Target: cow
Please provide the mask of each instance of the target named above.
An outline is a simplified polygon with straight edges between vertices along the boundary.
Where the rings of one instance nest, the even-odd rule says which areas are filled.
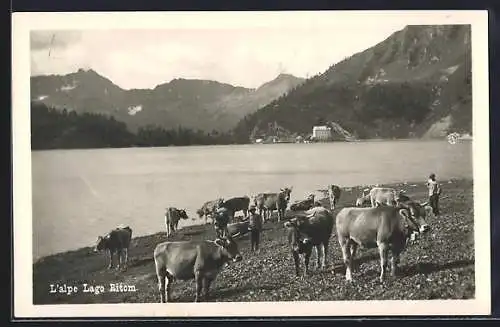
[[[396,203],[397,193],[395,189],[393,188],[392,188],[375,187],[371,189],[369,193],[371,205],[373,207],[380,205],[383,205],[394,206],[398,203]]]
[[[167,234],[167,238],[168,237],[174,232],[177,230],[179,220],[182,219],[188,219],[187,212],[183,209],[178,209],[174,207],[168,207],[167,209],[166,207],[165,218],[165,225]]]
[[[113,268],[113,255],[117,254],[118,258],[118,262],[117,269],[121,268],[126,269],[128,262],[128,250],[131,242],[132,236],[132,229],[128,226],[124,226],[122,227],[118,227],[112,230],[107,234],[103,237],[98,235],[97,241],[94,248],[94,252],[99,252],[105,250],[106,254],[106,258],[109,258],[109,263],[107,267],[109,269]],[[121,265],[123,260],[123,266]]]
[[[330,209],[333,211],[340,197],[341,193],[341,188],[336,185],[328,185],[327,190],[330,203]]]
[[[411,201],[410,197],[407,196],[403,190],[400,190],[396,197],[396,203],[404,202],[408,202]]]
[[[185,281],[195,279],[196,283],[196,291],[195,302],[198,302],[207,296],[211,284],[221,270],[225,263],[242,261],[242,257],[235,242],[231,237],[227,236],[222,239],[217,238],[216,240],[164,242],[159,244],[155,247],[153,255],[154,259],[160,295],[160,303],[171,302],[171,290],[172,282],[176,280],[181,280]]]
[[[317,202],[321,204],[321,206],[322,206],[328,209],[330,208],[330,203],[328,191],[327,189],[323,190],[317,190],[313,191],[312,195],[314,196],[314,202]]]
[[[260,193],[255,196],[254,200],[255,206],[259,209],[259,213],[265,221],[269,219],[273,210],[278,210],[278,223],[284,217],[286,208],[290,199],[291,192],[293,187],[287,187],[281,189],[279,193]]]
[[[217,199],[205,202],[201,208],[197,210],[197,213],[200,219],[204,217],[205,217],[205,224],[207,224],[207,219],[209,214],[213,219],[215,212],[220,205],[224,202],[224,198],[219,198]]]
[[[303,200],[297,201],[290,205],[290,210],[295,211],[303,211],[308,210],[312,208],[314,204],[314,194],[310,194],[307,198]]]
[[[245,221],[238,222],[232,223],[227,225],[227,230],[229,235],[233,238],[247,234],[249,231],[248,226],[249,228],[249,221],[247,220]]]
[[[320,206],[318,206],[307,211],[305,216],[298,215],[286,222],[284,225],[288,233],[288,241],[291,248],[292,255],[294,262],[296,276],[300,276],[299,267],[299,259],[300,255],[304,255],[304,275],[309,275],[309,262],[313,247],[316,248],[317,256],[317,268],[324,269],[326,265],[326,259],[328,251],[328,244],[333,230],[334,222],[334,218],[329,210]]]
[[[370,191],[366,189],[361,192],[360,196],[356,199],[355,206],[360,207],[368,206],[371,205],[370,195],[369,192],[365,194],[366,191]]]
[[[247,216],[248,208],[250,204],[250,199],[247,195],[242,197],[234,197],[227,200],[223,202],[219,205],[219,207],[223,207],[229,210],[231,217],[235,218],[234,217],[235,212],[239,211],[243,211],[244,216]]]
[[[345,277],[347,281],[352,281],[352,273],[353,261],[358,247],[365,248],[379,248],[381,273],[379,278],[382,283],[384,279],[388,256],[388,251],[392,252],[391,261],[391,274],[395,277],[400,254],[406,246],[408,239],[413,237],[414,233],[422,233],[426,232],[430,229],[416,206],[412,204],[406,205],[400,203],[397,207],[391,206],[381,206],[366,208],[347,207],[340,210],[336,217],[336,228],[338,240],[341,247],[344,263],[346,267]]]

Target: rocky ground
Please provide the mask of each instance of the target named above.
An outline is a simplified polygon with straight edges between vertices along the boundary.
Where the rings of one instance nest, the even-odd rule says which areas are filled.
[[[354,274],[355,283],[346,283],[340,248],[334,231],[330,243],[330,253],[327,259],[328,268],[324,271],[315,271],[315,251],[311,259],[311,275],[306,278],[295,277],[293,262],[287,242],[285,229],[282,223],[271,221],[265,223],[262,239],[261,252],[257,254],[250,253],[248,234],[238,239],[240,251],[244,258],[241,262],[232,264],[224,268],[213,284],[208,301],[304,301],[389,299],[393,300],[472,299],[475,293],[474,270],[474,214],[472,181],[467,180],[442,181],[443,191],[441,205],[442,215],[439,220],[433,217],[427,218],[432,230],[407,248],[401,257],[401,276],[387,279],[382,285],[378,279],[379,271],[378,250],[358,250],[359,271]],[[106,269],[103,254],[93,254],[90,247],[42,258],[33,265],[34,304],[123,303],[158,302],[159,296],[152,254],[155,245],[167,239],[164,232],[152,235],[134,238],[129,253],[129,269],[124,272]],[[170,238],[173,240],[214,239],[215,234],[211,225],[185,227]],[[173,302],[190,302],[194,300],[194,281],[173,283]],[[420,200],[426,200],[425,186],[421,183],[401,183],[388,185],[406,190],[410,197]],[[353,204],[362,187],[344,188],[335,214],[343,207]],[[77,286],[79,291],[70,295],[50,292],[50,284]],[[121,283],[136,289],[126,292],[109,292],[109,283]],[[83,283],[104,286],[105,292],[83,293]]]

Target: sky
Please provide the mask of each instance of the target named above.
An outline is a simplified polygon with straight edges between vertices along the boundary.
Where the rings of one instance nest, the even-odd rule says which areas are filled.
[[[393,33],[404,28],[404,22],[380,22],[367,26],[358,21],[352,24],[332,25],[328,27],[312,24],[305,27],[274,26],[270,27],[249,26],[225,28],[213,28],[117,29],[95,30],[88,29],[74,30],[37,30],[31,32],[31,75],[64,74],[75,72],[80,68],[91,69],[108,78],[123,89],[142,88],[151,88],[176,78],[208,79],[243,87],[255,88],[273,79],[281,72],[307,78],[323,72],[333,64],[353,54],[364,50],[382,41]]]

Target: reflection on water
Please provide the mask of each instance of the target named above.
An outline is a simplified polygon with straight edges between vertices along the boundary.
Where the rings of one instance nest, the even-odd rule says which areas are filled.
[[[382,141],[347,143],[256,145],[114,149],[34,151],[32,156],[33,178],[33,259],[49,254],[91,245],[97,237],[119,224],[131,225],[135,236],[164,231],[164,209],[169,206],[187,209],[189,217],[197,217],[195,212],[205,201],[221,197],[228,198],[234,196],[249,195],[265,191],[275,191],[284,186],[293,186],[292,200],[302,197],[311,190],[325,188],[327,184],[334,183],[340,186],[424,180],[432,171],[441,179],[466,177],[472,179],[472,142],[465,142],[452,145],[445,141]],[[198,223],[190,219],[180,224]]]

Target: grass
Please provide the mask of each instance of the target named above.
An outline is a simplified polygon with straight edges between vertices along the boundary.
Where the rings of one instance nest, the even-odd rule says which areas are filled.
[[[374,249],[360,249],[357,256],[360,267],[354,274],[354,283],[346,284],[340,248],[334,231],[330,240],[330,249],[327,259],[327,270],[315,271],[315,251],[311,259],[311,275],[307,278],[295,277],[293,262],[287,241],[285,228],[274,220],[265,223],[261,243],[261,252],[255,255],[250,252],[248,235],[237,240],[243,258],[241,262],[229,265],[223,269],[212,286],[208,302],[245,301],[318,301],[341,300],[418,300],[441,299],[472,299],[475,293],[474,272],[474,214],[472,180],[451,180],[442,182],[443,198],[440,204],[442,215],[438,221],[433,217],[427,218],[432,230],[409,246],[401,256],[401,274],[395,278],[389,277],[382,285],[378,280],[379,270],[378,251]],[[135,303],[148,303],[160,301],[152,254],[156,244],[167,240],[165,232],[134,238],[129,253],[129,268],[124,272],[106,269],[103,254],[93,254],[90,247],[42,258],[33,265],[33,304]],[[171,236],[170,240],[214,239],[215,235],[212,225],[198,225],[184,228]],[[194,298],[194,281],[175,281],[172,289],[174,302],[192,302]],[[82,284],[104,285],[107,290],[110,283],[121,283],[135,286],[135,292],[104,292],[100,294],[82,293]],[[426,190],[423,183],[400,183],[387,185],[407,190],[408,195],[418,200],[426,200]],[[360,190],[366,186],[344,188],[334,215],[343,207],[352,205]],[[79,286],[79,292],[70,295],[50,293],[50,285],[55,283]]]

